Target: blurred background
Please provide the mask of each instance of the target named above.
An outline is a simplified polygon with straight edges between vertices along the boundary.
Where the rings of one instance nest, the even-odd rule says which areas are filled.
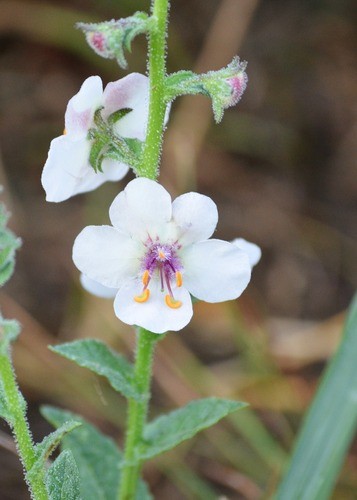
[[[237,52],[248,64],[249,85],[239,105],[227,111],[221,124],[215,126],[209,101],[202,97],[179,98],[174,104],[165,138],[160,181],[174,194],[193,189],[213,197],[219,207],[220,219],[216,236],[228,240],[241,236],[262,246],[263,258],[253,272],[251,284],[239,300],[223,304],[196,304],[194,320],[183,332],[169,335],[157,350],[151,417],[199,397],[213,395],[248,401],[250,407],[150,463],[145,467],[145,476],[156,499],[258,499],[271,497],[324,367],[339,343],[345,312],[356,284],[356,197],[357,193],[356,154],[356,32],[354,0],[220,0],[176,0],[172,2],[167,70],[192,69],[203,71],[224,67]],[[122,17],[148,8],[149,0],[53,0],[39,3],[28,0],[0,0],[0,140],[1,156],[0,183],[6,187],[2,199],[12,213],[10,226],[24,241],[18,256],[15,276],[0,294],[3,316],[20,320],[24,330],[13,351],[20,386],[29,402],[29,418],[37,440],[51,429],[37,411],[43,402],[65,407],[81,414],[121,443],[126,404],[103,380],[51,353],[46,345],[83,337],[99,337],[131,358],[134,338],[132,330],[115,319],[111,302],[92,297],[81,290],[70,254],[74,238],[87,223],[108,224],[108,206],[130,177],[120,184],[107,184],[96,191],[60,204],[46,203],[40,177],[51,139],[63,132],[65,106],[87,76],[100,74],[105,84],[126,74],[111,61],[101,59],[89,50],[81,33],[73,28],[75,21],[99,21]],[[22,480],[21,469],[5,424],[0,422],[0,499],[20,500],[29,498]],[[351,500],[357,497],[357,446],[348,455],[333,498]],[[140,36],[128,58],[130,71],[145,72],[146,39]]]

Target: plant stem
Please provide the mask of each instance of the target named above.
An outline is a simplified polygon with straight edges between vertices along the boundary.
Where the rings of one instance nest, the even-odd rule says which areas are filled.
[[[165,60],[166,54],[167,20],[168,16],[169,0],[153,0],[152,5],[151,13],[156,22],[149,34],[149,60],[148,65],[149,69],[150,87],[149,115],[146,139],[140,164],[137,170],[139,176],[143,176],[152,179],[156,179],[158,175],[159,168],[158,168],[162,146],[164,122],[166,109],[166,103],[164,98],[166,70]]]
[[[166,70],[165,59],[166,51],[167,24],[169,0],[153,0],[151,11],[152,17],[155,21],[152,29],[149,34],[149,57],[148,64],[149,68],[150,90],[149,113],[147,132],[141,160],[137,170],[137,175],[156,180],[159,171],[158,167],[162,145],[164,124],[166,109],[166,103],[164,98]],[[138,328],[137,335],[137,343],[134,376],[137,387],[143,398],[140,402],[130,399],[128,405],[127,431],[124,455],[124,464],[122,469],[119,496],[119,500],[131,500],[135,499],[140,472],[143,463],[136,455],[137,449],[143,436],[143,432],[146,421],[150,396],[150,386],[152,371],[153,354],[156,341],[161,337],[142,328]]]
[[[120,486],[119,500],[134,500],[142,462],[136,458],[136,450],[142,438],[143,431],[146,420],[150,395],[150,386],[152,370],[153,353],[156,341],[161,337],[142,328],[138,328],[137,335],[137,345],[134,376],[136,381],[137,387],[142,396],[142,400],[139,402],[129,398],[126,440],[124,458],[124,464],[122,471]]]
[[[36,500],[47,500],[48,496],[42,475],[31,475],[29,473],[36,460],[34,445],[26,417],[26,404],[18,387],[15,379],[15,375],[8,355],[4,353],[0,353],[0,376],[6,409],[9,414],[9,424],[12,428],[16,443],[17,449],[25,471],[25,477],[31,492],[32,498]]]

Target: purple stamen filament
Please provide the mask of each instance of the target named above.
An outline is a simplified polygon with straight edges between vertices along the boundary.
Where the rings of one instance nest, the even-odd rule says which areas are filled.
[[[161,290],[163,293],[166,289],[168,293],[165,297],[165,304],[174,309],[181,307],[182,303],[174,298],[171,284],[173,279],[178,287],[182,286],[182,273],[181,275],[182,266],[179,258],[177,255],[177,251],[180,247],[177,242],[170,244],[161,244],[158,239],[154,243],[150,237],[146,243],[147,251],[143,259],[142,266],[143,273],[142,276],[143,289],[142,294],[134,297],[134,300],[139,303],[146,302],[150,296],[149,284],[155,272],[158,272],[160,280]]]

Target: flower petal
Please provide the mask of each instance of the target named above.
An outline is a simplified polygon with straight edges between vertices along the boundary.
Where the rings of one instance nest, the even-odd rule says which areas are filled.
[[[181,251],[182,260],[185,272],[183,279],[184,286],[189,290],[192,295],[201,300],[209,302],[218,302],[235,299],[243,292],[249,282],[251,273],[251,268],[247,254],[232,244],[224,241],[211,239],[207,241],[197,243],[185,248]]]
[[[126,235],[110,226],[88,226],[78,235],[74,243],[73,252],[73,260],[78,269],[87,276],[93,280],[107,287],[118,288],[122,285],[124,281],[131,277],[136,276],[140,268],[140,259],[142,255],[143,249],[138,243],[132,240]]]
[[[102,184],[107,181],[117,181],[123,178],[128,170],[128,166],[122,163],[109,159],[105,159],[102,164],[103,172],[96,173],[89,163],[90,142],[85,139],[74,141],[70,140],[66,134],[52,140],[46,163],[44,167],[41,179],[42,184],[46,192],[46,200],[52,202],[61,202],[75,195],[93,190]]]
[[[79,91],[68,103],[65,115],[65,129],[67,134],[73,139],[78,139],[86,137],[88,130],[92,125],[94,113],[102,104],[103,94],[103,88],[101,78],[98,76],[91,76],[84,81]]]
[[[46,200],[54,202],[64,201],[79,192],[81,180],[83,176],[88,168],[88,160],[90,147],[90,143],[86,140],[73,141],[69,140],[67,136],[61,136],[52,140],[49,151],[47,160],[42,173],[41,181],[46,193]]]
[[[216,227],[218,220],[218,213],[216,204],[208,197],[194,192],[190,192],[182,195],[175,199],[172,205],[173,222],[178,226],[179,239],[180,243],[186,245],[195,242],[205,240],[211,237]]]
[[[143,303],[139,303],[134,300],[134,297],[141,294],[142,285],[139,280],[132,279],[126,282],[119,290],[114,302],[115,313],[119,319],[130,325],[137,325],[157,334],[165,333],[167,331],[178,331],[188,324],[193,314],[191,297],[189,293],[184,287],[175,289],[175,299],[182,302],[181,308],[173,309],[167,306],[165,302],[165,294],[161,292],[159,282],[157,281],[151,281],[149,288],[151,293],[149,299]]]
[[[96,296],[103,298],[114,298],[119,290],[116,288],[107,287],[91,279],[87,276],[82,273],[81,272],[80,279],[81,284],[86,291]]]
[[[259,246],[246,240],[242,238],[235,238],[231,243],[239,248],[247,254],[248,256],[251,267],[255,266],[260,260],[261,258],[262,252]]]
[[[115,131],[119,136],[138,139],[143,141],[145,139],[148,116],[149,92],[149,78],[139,73],[132,73],[121,79],[114,82],[109,83],[106,87],[103,94],[104,104],[103,117],[106,118],[115,111],[125,108],[130,108],[133,110],[115,124]]]
[[[94,190],[95,189],[104,183],[108,181],[112,181],[112,182],[120,180],[125,176],[129,169],[128,166],[115,160],[107,158],[103,160],[102,165],[103,172],[95,172],[93,168],[89,164],[86,172],[81,181],[75,194],[78,194]]]
[[[164,236],[168,228],[171,217],[171,198],[168,192],[160,185],[154,181],[144,178],[137,178],[128,183],[126,187],[114,200],[109,211],[110,219],[114,227],[125,232],[138,239],[145,242],[149,236],[153,239]]]

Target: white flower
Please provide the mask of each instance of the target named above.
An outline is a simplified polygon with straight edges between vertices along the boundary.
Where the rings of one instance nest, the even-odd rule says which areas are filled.
[[[179,196],[172,204],[170,194],[158,183],[144,178],[139,178],[130,182],[125,189],[114,199],[109,212],[112,226],[87,226],[76,239],[73,250],[74,263],[84,275],[84,287],[97,294],[97,284],[117,290],[114,305],[116,316],[127,324],[140,326],[158,334],[169,330],[180,331],[192,318],[192,303],[190,294],[199,299],[209,302],[218,302],[237,298],[243,291],[250,280],[251,268],[247,254],[231,243],[215,239],[209,239],[215,229],[218,219],[217,207],[211,199],[198,193],[189,193]],[[99,294],[103,296],[103,288]]]
[[[97,109],[104,106],[102,113],[103,118],[107,118],[111,113],[124,108],[132,108],[131,112],[118,121],[114,127],[115,132],[120,136],[142,140],[145,138],[148,115],[149,82],[147,77],[137,73],[133,73],[115,82],[109,83],[104,90],[100,76],[92,76],[86,79],[78,93],[68,102],[65,118],[65,129],[63,135],[52,140],[46,163],[44,167],[41,180],[46,193],[46,200],[54,202],[63,201],[77,194],[93,190],[107,181],[117,181],[124,177],[129,167],[121,162],[105,158],[102,164],[103,173],[94,171],[89,162],[91,143],[88,137],[88,130],[94,126],[94,114]]]
[[[253,267],[260,261],[262,253],[260,247],[257,245],[253,243],[249,242],[242,238],[235,238],[231,243],[238,247],[248,255],[249,260],[251,267]]]

